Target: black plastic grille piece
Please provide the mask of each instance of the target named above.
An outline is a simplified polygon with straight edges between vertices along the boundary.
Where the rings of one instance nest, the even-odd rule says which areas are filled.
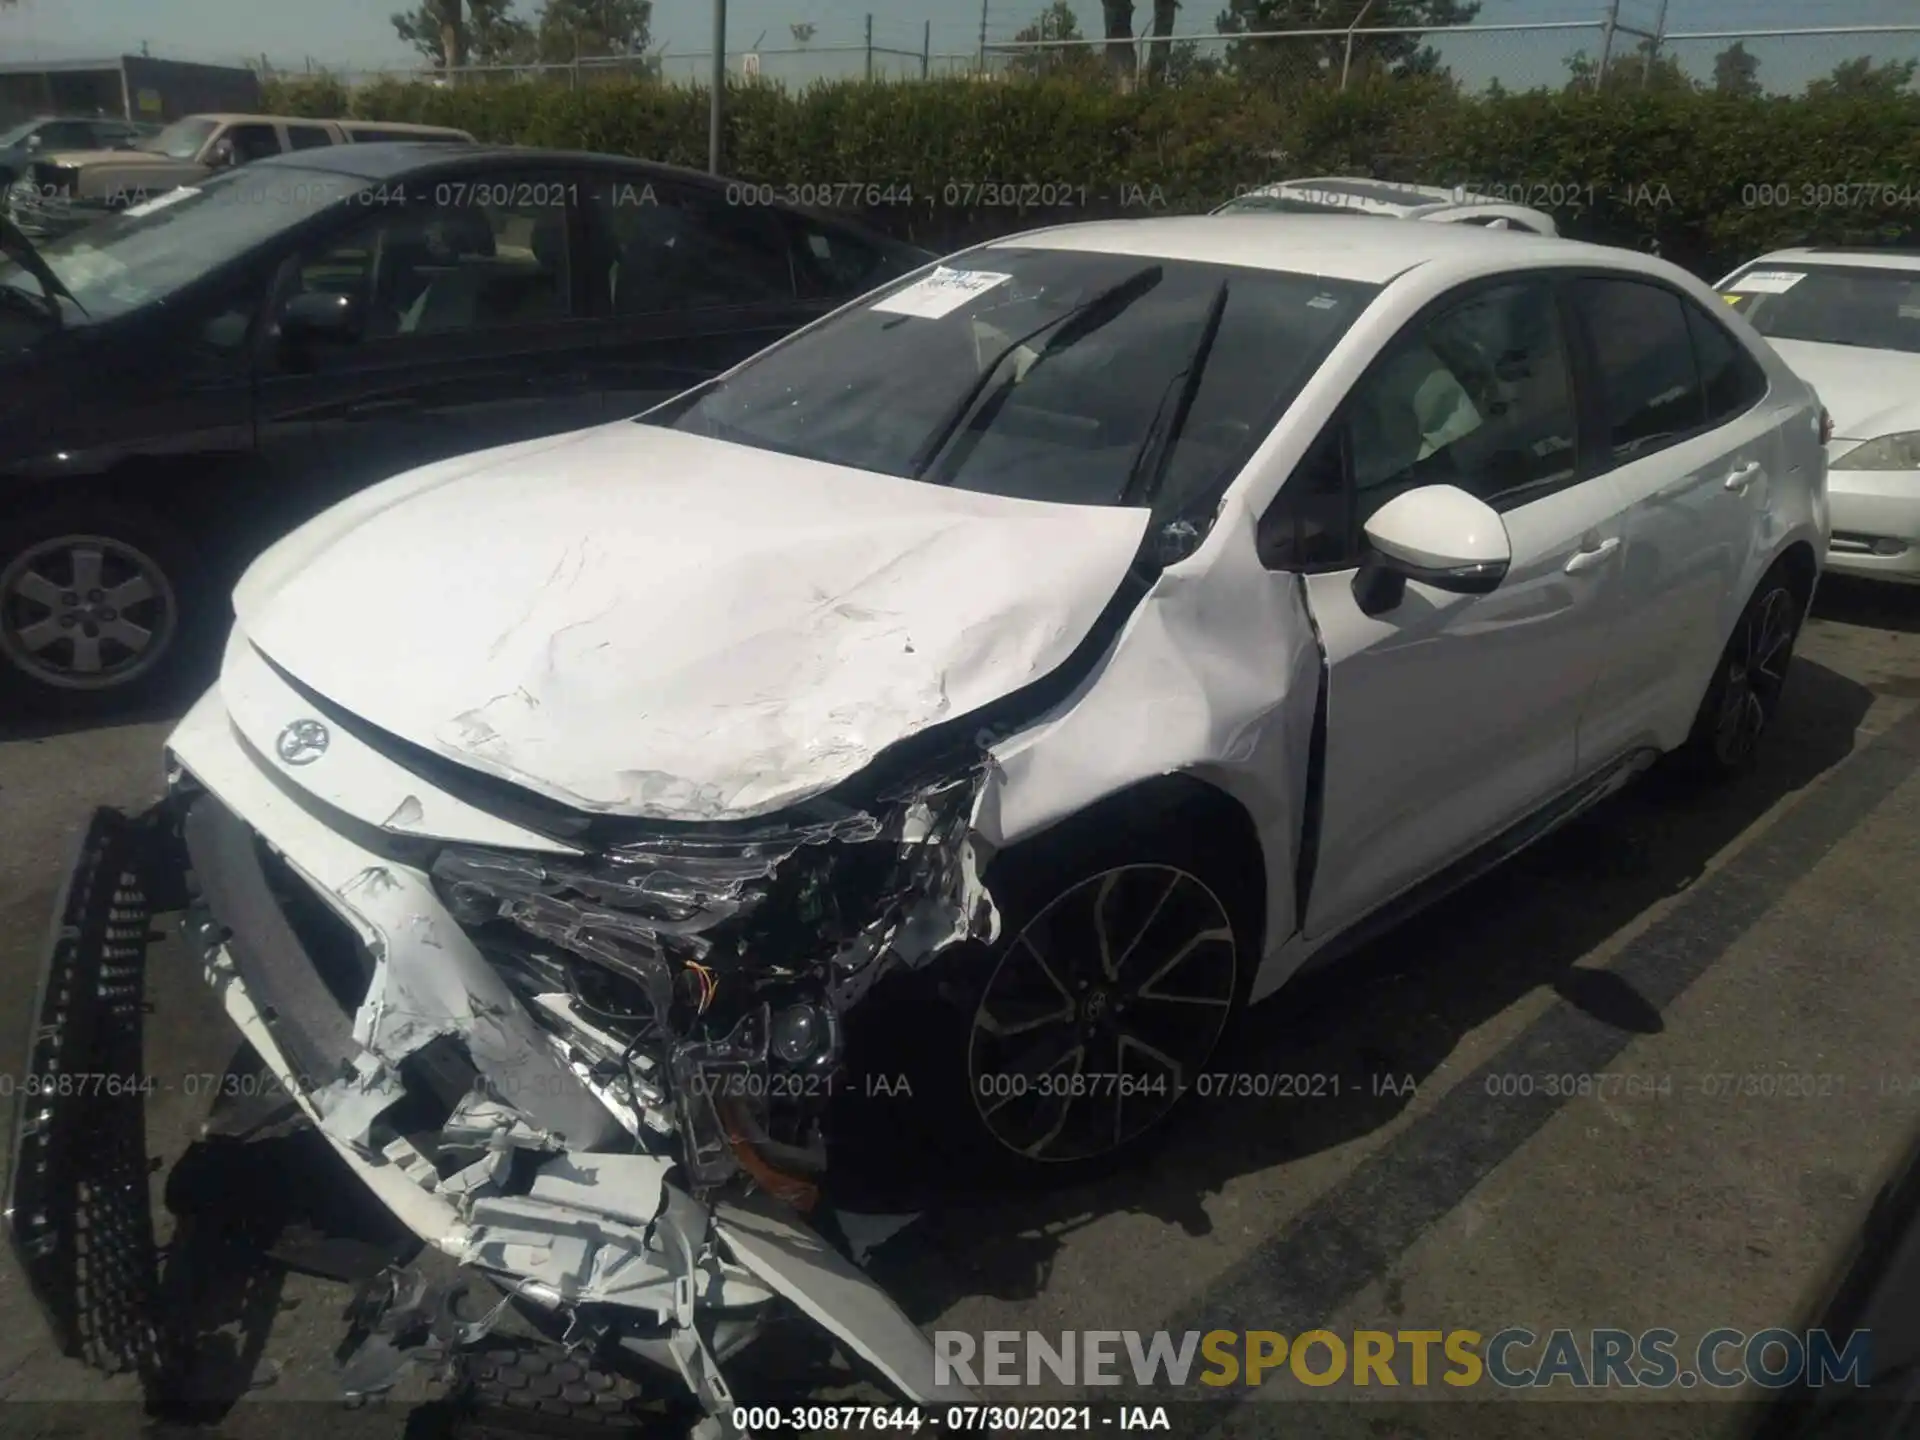
[[[156,1315],[157,1272],[145,1134],[142,1042],[145,964],[156,889],[151,878],[171,835],[167,813],[158,807],[135,820],[109,808],[95,811],[56,911],[16,1113],[7,1221],[22,1266],[64,1352],[106,1371],[138,1370],[152,1394],[169,1372]]]

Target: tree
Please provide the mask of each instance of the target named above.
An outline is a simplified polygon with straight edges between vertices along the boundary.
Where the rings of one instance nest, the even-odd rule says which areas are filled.
[[[810,22],[797,22],[789,26],[791,36],[798,46],[805,47],[814,39],[817,33],[817,26]]]
[[[391,18],[399,37],[411,45],[437,69],[444,71],[470,64],[498,64],[524,62],[533,56],[533,32],[529,23],[513,15],[510,0],[423,0],[412,13],[395,13]]]
[[[1743,41],[1736,43],[1715,55],[1713,69],[1713,91],[1718,94],[1745,97],[1757,97],[1763,92],[1757,77],[1759,60],[1745,49]]]
[[[1603,87],[1608,92],[1643,90],[1673,93],[1695,91],[1700,88],[1673,56],[1659,53],[1654,41],[1642,40],[1630,50],[1611,56],[1602,87],[1597,62],[1583,51],[1566,61],[1570,76],[1565,88],[1567,92],[1590,92]]]
[[[1189,72],[1198,61],[1198,57],[1191,54],[1184,57],[1175,57],[1169,39],[1174,31],[1178,11],[1182,8],[1180,0],[1152,0],[1151,25],[1150,33],[1152,41],[1147,50],[1146,65],[1148,77],[1160,82],[1170,79],[1170,66],[1181,72]]]
[[[1190,81],[1217,77],[1225,72],[1224,61],[1217,55],[1202,53],[1199,44],[1189,40],[1166,45],[1158,45],[1149,56],[1149,74],[1159,82],[1174,86]]]
[[[1032,22],[1015,34],[1015,41],[1035,48],[1016,53],[1008,62],[1007,69],[1010,74],[1034,77],[1042,75],[1094,79],[1100,76],[1103,66],[1093,47],[1082,45],[1037,48],[1041,42],[1081,41],[1085,39],[1069,0],[1055,1]]]
[[[1355,73],[1403,76],[1440,72],[1439,55],[1414,30],[1469,24],[1481,9],[1477,0],[1374,0],[1370,7],[1366,0],[1228,0],[1228,9],[1219,16],[1215,27],[1225,35],[1290,30],[1345,30],[1364,18],[1364,24],[1354,31],[1350,66]],[[1346,35],[1315,36],[1292,40],[1237,41],[1228,48],[1228,65],[1235,73],[1270,84],[1315,80],[1337,80],[1348,68],[1348,41]],[[1368,33],[1380,29],[1392,29],[1401,33]]]
[[[1808,97],[1895,97],[1909,89],[1920,66],[1920,60],[1899,60],[1877,63],[1866,56],[1840,63],[1828,77],[1811,81],[1805,89]]]
[[[582,57],[643,54],[649,47],[652,0],[545,0],[538,23],[538,47],[542,61],[563,62]]]
[[[1106,39],[1105,54],[1108,65],[1115,77],[1123,79],[1130,75],[1135,65],[1132,24],[1135,6],[1132,0],[1101,0],[1104,29]]]

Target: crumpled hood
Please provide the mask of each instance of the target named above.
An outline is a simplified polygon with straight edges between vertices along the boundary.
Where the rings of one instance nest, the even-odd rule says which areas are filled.
[[[1920,428],[1920,356],[1851,346],[1769,338],[1769,343],[1798,375],[1812,385],[1833,419],[1836,438],[1858,441]]]
[[[432,465],[361,493],[292,534],[256,560],[234,595],[240,625],[253,644],[298,680],[379,728],[583,810],[670,820],[719,820],[765,814],[841,783],[893,742],[994,701],[1062,664],[1119,588],[1146,530],[1147,511],[1038,504],[906,481],[626,422]]]

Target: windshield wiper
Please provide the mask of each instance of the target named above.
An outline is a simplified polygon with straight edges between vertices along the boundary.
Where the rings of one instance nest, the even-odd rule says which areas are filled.
[[[1164,267],[1156,264],[1142,269],[1093,295],[1087,300],[1010,341],[993,358],[956,404],[947,412],[909,463],[906,477],[921,480],[970,417],[1010,357],[1048,331],[1055,331],[1035,360],[1057,352],[1107,324],[1160,283]]]
[[[48,266],[31,241],[8,216],[0,213],[0,251],[20,265],[41,285],[45,295],[45,305],[56,325],[64,325],[56,297],[65,297],[86,317],[86,311]]]
[[[1182,368],[1171,377],[1131,463],[1118,502],[1123,508],[1143,498],[1152,503],[1168,467],[1173,449],[1192,409],[1210,352],[1219,331],[1230,294],[1230,283],[1222,280],[1210,302],[1201,331]],[[1168,397],[1174,394],[1178,384],[1177,397],[1169,423],[1165,424]]]

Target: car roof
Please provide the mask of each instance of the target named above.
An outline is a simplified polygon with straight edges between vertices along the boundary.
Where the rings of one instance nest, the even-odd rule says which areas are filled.
[[[238,112],[197,112],[179,117],[179,121],[206,121],[218,123],[255,123],[276,124],[304,117]]]
[[[626,169],[662,178],[713,186],[728,183],[709,174],[659,162],[594,152],[520,147],[479,142],[451,147],[443,142],[398,140],[371,142],[312,149],[265,157],[246,166],[250,172],[272,167],[321,170],[376,181],[392,179],[419,169],[458,170],[490,166],[504,159],[537,167],[557,164]]]
[[[1893,247],[1798,247],[1769,252],[1742,266],[1743,270],[1755,265],[1785,263],[1812,268],[1829,267],[1884,269],[1899,271],[1920,271],[1920,249]]]
[[[1361,202],[1396,208],[1417,208],[1438,203],[1454,203],[1459,197],[1455,191],[1442,187],[1374,180],[1369,178],[1332,176],[1295,178],[1265,186],[1251,193],[1278,196],[1304,191],[1341,196]]]
[[[1122,254],[1308,274],[1382,285],[1410,269],[1429,262],[1477,263],[1498,255],[1509,268],[1587,263],[1654,274],[1669,274],[1672,268],[1638,252],[1517,231],[1446,225],[1393,225],[1359,215],[1226,214],[1088,222],[1004,237],[983,248],[1036,248]]]
[[[505,159],[532,166],[564,165],[622,173],[642,182],[654,180],[723,191],[734,181],[705,172],[662,162],[599,152],[533,148],[477,142],[455,145],[435,141],[401,141],[362,142],[282,153],[250,162],[243,169],[250,174],[277,169],[312,171],[353,177],[377,183],[420,174],[446,175],[487,167]],[[867,241],[895,251],[931,257],[931,252],[888,236],[854,214],[783,202],[774,208],[857,233]]]

